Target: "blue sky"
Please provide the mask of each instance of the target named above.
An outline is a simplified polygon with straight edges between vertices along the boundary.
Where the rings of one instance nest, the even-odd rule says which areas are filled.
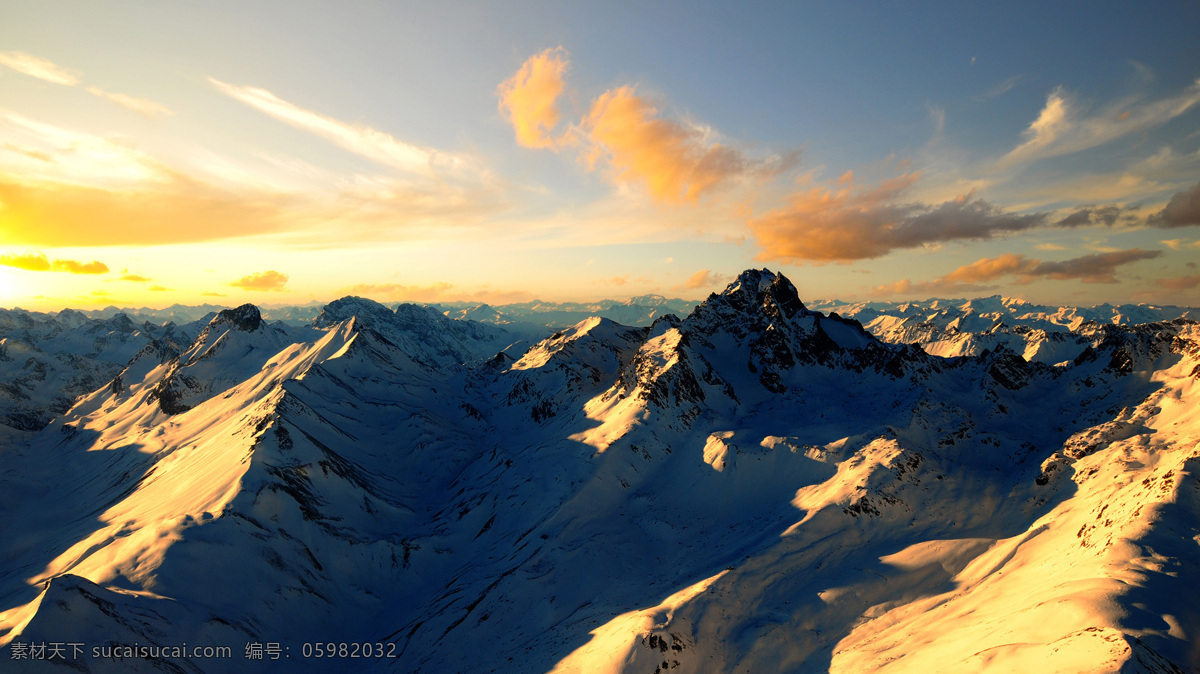
[[[64,306],[326,301],[352,292],[385,301],[584,299],[647,293],[701,298],[747,267],[768,267],[788,274],[807,298],[898,299],[1006,294],[1051,303],[1144,302],[1200,305],[1200,50],[1194,44],[1200,9],[1194,2],[1135,5],[922,3],[919,9],[884,3],[356,3],[29,3],[10,3],[0,33],[0,306],[54,309]]]

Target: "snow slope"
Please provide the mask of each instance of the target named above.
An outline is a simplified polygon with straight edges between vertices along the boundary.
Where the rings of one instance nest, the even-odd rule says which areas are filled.
[[[647,327],[627,327],[599,317],[581,321],[525,348],[495,326],[453,320],[433,310],[347,298],[327,306],[309,329],[267,325],[253,306],[223,311],[179,351],[142,349],[116,380],[95,390],[24,443],[0,448],[0,643],[177,644],[231,645],[232,658],[169,657],[73,661],[88,671],[541,671],[1200,671],[1199,487],[1193,475],[1200,459],[1200,326],[1188,320],[1091,327],[1084,342],[1029,358],[1030,341],[1003,342],[948,358],[877,339],[856,320],[810,310],[786,277],[751,269],[682,319],[666,314]],[[384,656],[341,661],[304,656],[314,641],[384,644]],[[267,641],[282,645],[281,661],[245,659],[244,646]],[[49,663],[25,660],[18,671],[58,671]],[[959,334],[988,336],[967,315]]]
[[[67,411],[78,396],[89,393],[112,380],[132,357],[144,348],[176,349],[191,342],[201,327],[195,324],[177,326],[173,323],[157,326],[146,323],[139,326],[122,313],[103,320],[91,320],[78,312],[66,309],[54,316],[22,311],[0,309],[0,441],[18,442],[26,438],[29,432],[41,429],[56,415]]]

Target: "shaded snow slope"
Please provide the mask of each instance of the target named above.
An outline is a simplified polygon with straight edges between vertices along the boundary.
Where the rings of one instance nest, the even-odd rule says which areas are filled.
[[[226,644],[235,657],[79,662],[91,671],[328,671],[331,661],[300,656],[306,641],[381,643],[391,657],[357,659],[349,668],[370,671],[1120,671],[1199,671],[1200,488],[1193,475],[1200,459],[1200,326],[1188,320],[1092,327],[1085,341],[1046,357],[1029,357],[1029,342],[1001,342],[950,359],[878,339],[856,321],[805,307],[790,280],[765,270],[749,270],[682,319],[666,314],[644,328],[595,317],[578,322],[526,347],[508,348],[509,332],[406,305],[395,310],[355,297],[328,304],[309,329],[272,326],[251,306],[220,313],[187,344],[142,348],[113,382],[97,389],[22,445],[0,449],[0,643]],[[291,649],[285,665],[243,657],[246,642],[275,642]]]

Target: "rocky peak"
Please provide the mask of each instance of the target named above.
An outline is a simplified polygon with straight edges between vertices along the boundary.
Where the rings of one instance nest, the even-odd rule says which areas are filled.
[[[763,329],[769,324],[781,322],[787,323],[810,314],[798,296],[797,290],[789,280],[766,269],[744,271],[720,294],[711,294],[689,317],[686,322],[706,334],[720,330],[727,330],[737,334],[743,332],[738,325],[755,331]]]
[[[396,306],[394,313],[396,323],[408,330],[420,333],[435,326],[442,326],[450,320],[432,307],[407,303],[403,303]]]
[[[264,324],[259,308],[252,304],[245,304],[233,309],[227,309],[220,311],[210,323],[210,327],[228,325],[238,330],[246,332],[252,332],[257,330]]]
[[[106,332],[131,333],[136,331],[139,327],[123,312],[118,312],[97,326],[90,329],[90,331],[94,331],[98,328]]]

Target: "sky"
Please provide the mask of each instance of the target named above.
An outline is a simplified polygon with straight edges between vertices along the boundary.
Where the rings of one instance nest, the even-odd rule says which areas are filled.
[[[6,2],[0,29],[0,306],[41,310],[182,304],[300,304],[356,294],[383,302],[470,302],[577,301],[654,294],[697,300],[719,290],[745,268],[765,268],[788,275],[806,300],[889,301],[1005,295],[1047,304],[1150,303],[1200,306],[1200,3],[1034,3],[700,2],[355,2],[38,2]]]

